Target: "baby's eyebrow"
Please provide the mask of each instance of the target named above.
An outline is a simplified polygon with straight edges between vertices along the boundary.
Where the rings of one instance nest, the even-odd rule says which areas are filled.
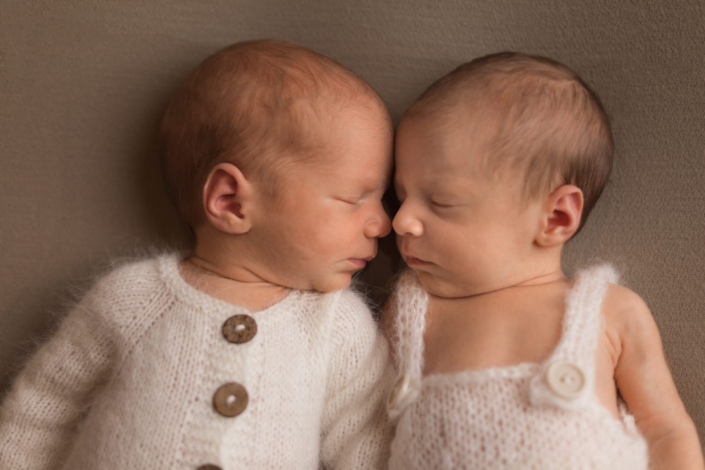
[[[356,183],[340,181],[333,187],[335,192],[340,193],[345,193],[350,195],[354,194],[358,196],[360,195],[364,196],[372,193],[384,191],[387,187],[381,188],[378,181],[366,181],[361,183]]]

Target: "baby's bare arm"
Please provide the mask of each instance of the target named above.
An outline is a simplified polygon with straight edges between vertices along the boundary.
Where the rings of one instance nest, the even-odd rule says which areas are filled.
[[[611,285],[604,303],[606,321],[615,328],[619,336],[621,351],[615,370],[615,378],[618,389],[634,416],[639,430],[648,442],[651,465],[652,469],[705,469],[703,457],[696,429],[679,396],[665,359],[658,329],[649,309],[640,297],[628,289]]]

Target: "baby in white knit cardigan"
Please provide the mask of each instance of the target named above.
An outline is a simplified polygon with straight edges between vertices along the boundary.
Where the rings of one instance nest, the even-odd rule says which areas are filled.
[[[574,469],[647,469],[703,469],[703,461],[696,430],[679,397],[664,357],[656,324],[642,298],[617,284],[617,276],[608,265],[581,271],[571,281],[561,270],[562,246],[581,228],[607,182],[612,163],[613,143],[608,120],[597,97],[573,71],[551,59],[504,52],[481,58],[461,66],[432,85],[405,114],[397,132],[395,188],[402,204],[393,221],[402,257],[411,270],[403,273],[382,320],[394,349],[399,377],[388,404],[391,417],[398,419],[390,463],[390,470],[507,468]]]
[[[383,406],[393,377],[386,343],[363,300],[348,288],[352,276],[377,254],[377,238],[388,234],[392,226],[380,202],[391,175],[393,127],[385,104],[369,85],[342,65],[305,48],[284,42],[267,40],[235,44],[208,58],[191,73],[173,97],[161,126],[161,155],[164,180],[170,198],[195,237],[195,248],[188,254],[173,253],[123,266],[99,280],[21,373],[0,410],[0,467],[35,469],[252,469],[385,468],[392,429]]]

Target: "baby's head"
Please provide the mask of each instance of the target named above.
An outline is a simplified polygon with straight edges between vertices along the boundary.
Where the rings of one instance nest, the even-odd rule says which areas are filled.
[[[574,72],[562,64],[546,58],[512,53],[502,53],[483,57],[461,66],[432,85],[406,113],[397,132],[395,186],[403,203],[394,221],[402,254],[429,292],[449,298],[490,291],[521,283],[560,267],[560,255],[563,244],[579,230],[599,197],[608,178],[612,164],[613,142],[608,120],[598,98]]]
[[[182,218],[195,234],[196,253],[230,257],[259,278],[282,286],[327,291],[347,286],[351,276],[376,254],[377,239],[390,231],[390,223],[380,203],[391,173],[393,136],[391,120],[383,101],[366,82],[341,65],[306,48],[281,41],[265,40],[233,44],[205,60],[189,75],[173,97],[162,122],[160,138],[161,165],[167,193]]]

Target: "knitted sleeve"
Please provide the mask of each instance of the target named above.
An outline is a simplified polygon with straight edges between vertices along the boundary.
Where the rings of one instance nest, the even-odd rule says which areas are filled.
[[[321,450],[321,461],[326,469],[386,469],[393,430],[386,413],[386,399],[393,381],[394,373],[390,363],[388,345],[365,303],[349,289],[342,292],[334,308],[336,319],[332,327],[333,353],[327,388],[327,396],[323,419],[323,436]]]
[[[0,409],[0,468],[46,469],[59,467],[67,455],[81,416],[87,411],[90,397],[102,381],[106,380],[116,356],[113,341],[96,308],[96,298],[104,289],[100,282],[67,316],[54,336],[38,351],[18,377]]]

